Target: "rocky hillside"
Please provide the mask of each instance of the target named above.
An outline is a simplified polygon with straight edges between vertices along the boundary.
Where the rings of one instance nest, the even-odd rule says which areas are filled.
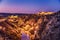
[[[44,16],[47,18],[44,18],[44,21],[41,27],[42,27],[42,31],[40,35],[42,37],[39,39],[44,40],[60,40],[60,11],[53,14]],[[39,32],[40,34],[40,31]]]

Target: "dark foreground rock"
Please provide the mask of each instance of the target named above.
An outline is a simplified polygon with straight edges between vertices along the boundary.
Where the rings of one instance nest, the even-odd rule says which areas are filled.
[[[40,35],[42,37],[39,39],[44,40],[60,40],[60,12],[57,12],[53,14],[48,16],[47,14],[46,19],[49,21],[44,21],[44,23],[42,27],[45,28],[41,30],[43,30]],[[40,32],[40,31],[39,30],[39,32]]]

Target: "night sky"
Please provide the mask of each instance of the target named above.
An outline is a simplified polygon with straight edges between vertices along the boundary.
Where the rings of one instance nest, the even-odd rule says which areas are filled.
[[[13,13],[35,13],[44,11],[48,12],[49,11],[55,12],[60,10],[60,0],[0,0],[0,12]]]

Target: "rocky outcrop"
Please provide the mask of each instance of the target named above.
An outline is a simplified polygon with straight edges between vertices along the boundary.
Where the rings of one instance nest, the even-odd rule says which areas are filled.
[[[44,26],[41,27],[45,27],[44,28],[40,35],[42,37],[39,39],[44,40],[60,40],[60,12],[57,12],[51,15],[48,15],[47,14],[46,19],[49,21],[44,21],[44,25],[43,23]],[[45,18],[43,19],[45,20]],[[45,25],[45,23],[46,23],[46,24]],[[39,30],[39,32],[40,32],[40,31]]]

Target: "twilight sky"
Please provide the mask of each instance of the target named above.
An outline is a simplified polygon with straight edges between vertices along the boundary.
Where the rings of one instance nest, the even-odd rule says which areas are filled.
[[[60,10],[60,0],[0,0],[0,12],[4,12],[13,13],[35,13],[41,11],[39,12],[44,11],[50,11],[55,12],[59,10]]]

